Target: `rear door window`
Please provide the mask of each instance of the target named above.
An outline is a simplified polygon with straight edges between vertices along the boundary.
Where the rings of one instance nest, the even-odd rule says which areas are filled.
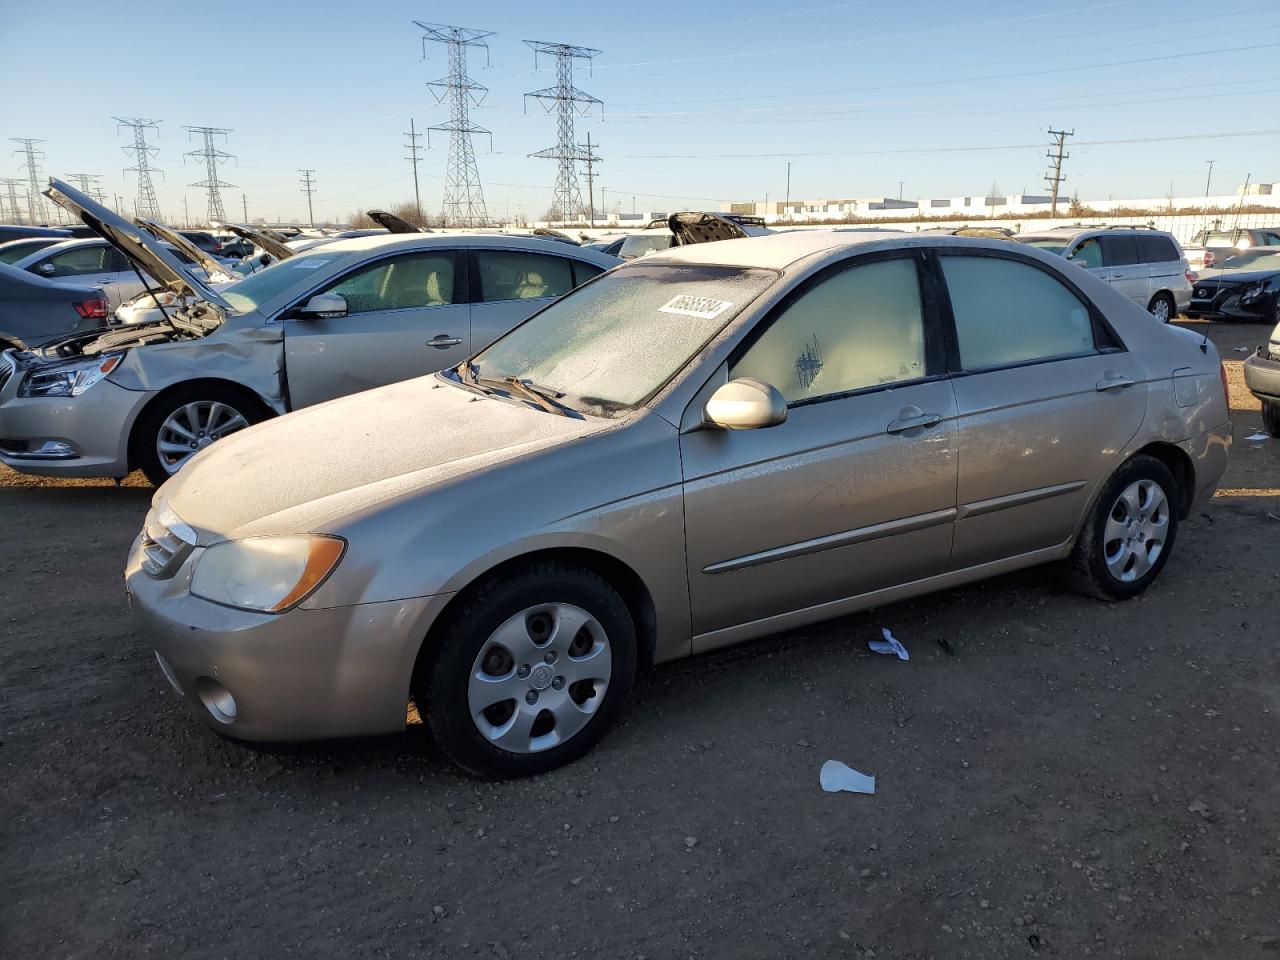
[[[1117,236],[1105,236],[1101,238],[1102,251],[1104,264],[1109,267],[1131,265],[1141,262],[1137,239],[1131,235],[1121,235]]]
[[[1144,235],[1137,238],[1140,252],[1143,260],[1148,263],[1166,263],[1179,261],[1181,257],[1173,241],[1167,237],[1156,235]]]
[[[1090,312],[1086,303],[1063,283],[1042,269],[1021,262],[994,257],[945,255],[940,258],[954,316],[961,366],[967,371],[1096,352]]]
[[[475,251],[481,301],[487,302],[548,298],[562,296],[574,287],[573,271],[567,258],[517,251],[479,249]]]

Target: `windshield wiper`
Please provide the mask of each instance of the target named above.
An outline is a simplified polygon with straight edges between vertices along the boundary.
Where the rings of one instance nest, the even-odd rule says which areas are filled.
[[[452,369],[462,383],[475,387],[489,394],[495,388],[530,401],[548,412],[556,413],[569,417],[573,417],[578,414],[570,407],[559,402],[557,398],[562,395],[555,391],[512,376],[498,377],[486,377],[478,375],[473,364],[469,361],[464,361]]]

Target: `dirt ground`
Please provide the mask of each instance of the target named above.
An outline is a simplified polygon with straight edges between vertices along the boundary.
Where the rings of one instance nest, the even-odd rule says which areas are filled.
[[[1223,494],[1182,528],[1174,556],[1158,584],[1135,602],[1107,605],[1066,592],[1050,569],[1034,570],[896,605],[661,668],[639,684],[629,716],[585,761],[535,780],[483,785],[448,768],[421,729],[377,739],[257,750],[217,737],[186,714],[127,622],[120,569],[151,495],[143,483],[53,483],[0,474],[0,957],[528,957],[1231,958],[1280,957],[1280,444],[1244,441],[1260,427],[1256,404],[1239,388],[1239,361],[1267,332],[1258,326],[1210,327],[1233,371],[1236,442]],[[832,757],[878,777],[875,796],[821,793],[817,772]],[[870,654],[864,643],[887,625],[911,651],[910,663]]]

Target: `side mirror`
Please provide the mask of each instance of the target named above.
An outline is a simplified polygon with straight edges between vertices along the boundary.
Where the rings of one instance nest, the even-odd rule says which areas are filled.
[[[329,293],[327,294],[318,294],[312,297],[304,304],[295,310],[294,315],[297,319],[326,318],[333,318],[346,316],[348,311],[345,298],[338,294]]]
[[[787,417],[786,400],[776,388],[769,384],[750,378],[739,378],[725,383],[714,392],[705,405],[704,416],[708,424],[734,430],[766,428],[783,423]]]
[[[57,269],[53,263],[46,262],[39,265],[38,269],[38,273],[44,276],[49,277],[56,275]]]

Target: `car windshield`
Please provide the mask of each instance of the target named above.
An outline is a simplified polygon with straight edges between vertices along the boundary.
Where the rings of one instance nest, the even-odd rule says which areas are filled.
[[[1055,238],[1016,238],[1023,243],[1056,255],[1061,255],[1066,247],[1067,241]]]
[[[678,264],[636,265],[611,271],[547,307],[475,357],[470,369],[482,381],[515,377],[554,394],[561,403],[595,416],[617,416],[649,400],[717,333],[775,280],[775,272],[759,269]]]
[[[240,280],[223,289],[220,294],[237,314],[250,313],[292,287],[304,285],[317,275],[314,273],[342,255],[318,249],[313,253],[299,254],[271,265]]]
[[[1273,270],[1280,271],[1280,249],[1270,252],[1247,252],[1237,253],[1214,262],[1213,267],[1217,269],[1228,270]]]

